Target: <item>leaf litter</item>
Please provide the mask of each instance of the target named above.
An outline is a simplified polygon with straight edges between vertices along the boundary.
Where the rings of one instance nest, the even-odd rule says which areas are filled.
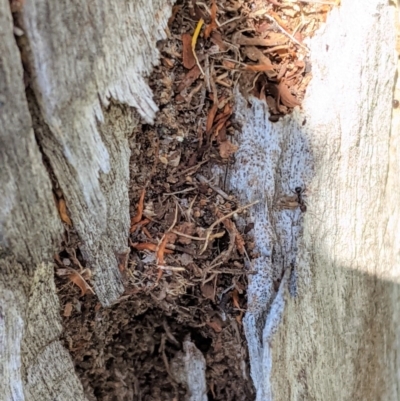
[[[249,375],[247,347],[241,320],[247,308],[246,292],[248,276],[253,273],[251,261],[253,254],[252,222],[242,233],[235,224],[238,213],[245,217],[254,203],[242,206],[213,175],[212,166],[218,165],[227,172],[235,159],[238,147],[233,134],[240,128],[233,115],[234,88],[238,88],[245,97],[254,96],[265,101],[274,122],[300,105],[312,73],[304,38],[311,37],[334,4],[321,2],[246,0],[206,1],[189,0],[176,2],[170,19],[168,39],[160,43],[161,61],[149,80],[160,110],[153,125],[139,124],[130,139],[131,152],[130,173],[131,224],[128,242],[130,251],[116,256],[126,291],[112,307],[102,309],[90,285],[91,278],[63,203],[59,203],[60,214],[67,230],[63,248],[55,258],[65,345],[70,352],[88,399],[105,401],[156,400],[187,400],[187,390],[171,369],[175,357],[182,352],[184,343],[189,338],[205,357],[208,400],[254,400],[254,389]]]

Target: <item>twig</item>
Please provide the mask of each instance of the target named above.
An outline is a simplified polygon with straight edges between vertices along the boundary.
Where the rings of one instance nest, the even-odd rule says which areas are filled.
[[[191,187],[189,188],[187,188],[183,190],[171,193],[163,193],[163,196],[168,196],[175,195],[188,192],[195,190],[197,188]]]
[[[228,195],[221,189],[220,188],[213,185],[202,175],[201,174],[197,174],[196,177],[200,182],[201,183],[209,185],[209,187],[219,194],[220,195],[225,199],[229,201],[231,201],[232,200],[230,196]]]
[[[241,207],[233,211],[222,217],[213,223],[206,231],[206,241],[200,253],[200,256],[205,251],[208,245],[209,238],[213,228],[224,220],[230,217],[236,213],[239,213],[248,208],[260,202],[257,200],[247,205]]]
[[[280,25],[273,17],[267,14],[264,14],[264,16],[272,22],[275,23],[279,30],[287,36],[295,43],[301,47],[308,52],[309,52],[309,50],[306,46],[302,44],[289,33],[282,27]]]

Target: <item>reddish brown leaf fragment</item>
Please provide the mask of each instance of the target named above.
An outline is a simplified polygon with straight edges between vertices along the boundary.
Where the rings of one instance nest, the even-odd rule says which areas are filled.
[[[195,57],[194,57],[191,44],[192,40],[192,36],[188,33],[184,33],[183,35],[182,33],[182,54],[183,64],[186,69],[192,69],[196,63]]]
[[[94,292],[83,277],[81,275],[79,272],[73,269],[67,269],[71,272],[68,276],[69,280],[79,287],[81,291],[81,296],[85,295],[88,291],[94,294]]]
[[[214,103],[210,110],[209,111],[207,118],[206,127],[206,131],[208,135],[211,132],[213,123],[218,109],[218,103]]]
[[[228,48],[228,47],[223,41],[221,33],[214,31],[211,35],[211,42],[218,46],[220,50],[220,51],[225,52]],[[232,68],[234,68],[234,65],[235,64],[230,62],[233,66]]]
[[[232,294],[232,302],[234,307],[238,309],[240,309],[239,298],[239,294],[237,289],[236,288],[232,291],[231,296]]]
[[[72,226],[72,222],[69,217],[66,206],[65,200],[62,198],[58,200],[58,208],[61,219],[63,222],[70,226]]]
[[[188,87],[197,80],[201,73],[199,68],[196,64],[186,75],[179,85],[178,87],[178,91],[179,93],[183,91],[184,89]]]
[[[65,305],[63,315],[65,317],[70,317],[71,315],[73,306],[72,303],[69,302]]]
[[[153,251],[155,252],[157,249],[157,245],[152,243],[131,243],[131,246],[136,249],[140,251],[146,250]],[[171,250],[166,249],[165,248],[164,253],[168,254],[172,254],[174,252]]]
[[[130,231],[130,233],[135,232],[138,227],[142,227],[143,229],[143,226],[147,225],[150,221],[149,219],[145,219],[131,226]]]
[[[212,321],[205,323],[210,327],[214,330],[214,331],[218,333],[222,331],[222,326],[220,322],[215,319],[212,320]]]
[[[131,227],[142,220],[144,205],[144,203],[145,189],[143,189],[140,196],[139,202],[137,207],[137,211],[136,215],[132,217],[131,222]]]
[[[288,107],[293,108],[300,105],[300,103],[291,93],[289,88],[285,83],[283,79],[279,84],[278,87],[278,91],[280,99],[283,105],[287,106]]]
[[[221,142],[219,146],[219,152],[221,157],[224,158],[228,158],[238,150],[238,146],[236,145],[235,145],[228,140],[227,141]]]
[[[166,253],[166,246],[169,240],[169,236],[167,233],[164,237],[156,252],[157,262],[158,265],[165,265],[164,257],[164,253]]]
[[[172,7],[172,12],[171,16],[168,21],[168,25],[170,28],[175,19],[178,12],[180,11],[181,7],[181,6],[176,5]]]
[[[212,2],[210,13],[211,15],[211,23],[208,25],[207,26],[204,32],[204,36],[207,40],[208,38],[213,30],[214,30],[218,27],[216,23],[217,8],[216,1],[214,0]]]
[[[274,70],[272,64],[258,64],[256,65],[246,65],[246,67],[244,69],[248,71],[261,72],[270,71]]]

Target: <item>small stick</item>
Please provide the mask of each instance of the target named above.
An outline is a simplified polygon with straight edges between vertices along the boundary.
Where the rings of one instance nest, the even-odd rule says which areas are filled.
[[[200,64],[195,50],[197,39],[199,35],[204,22],[203,18],[200,18],[200,19],[198,22],[193,35],[191,43],[192,51],[198,67],[203,76],[205,75],[203,70]]]
[[[200,183],[210,185],[208,186],[220,195],[225,199],[229,201],[231,201],[232,200],[230,196],[228,195],[221,189],[220,188],[213,185],[202,175],[201,174],[197,174],[196,177],[200,182]]]
[[[305,46],[302,44],[289,33],[282,27],[280,25],[273,17],[267,14],[264,14],[264,16],[272,22],[276,24],[279,30],[287,36],[295,43],[304,49],[308,52],[309,52],[309,49]]]
[[[241,207],[233,211],[222,217],[213,223],[206,231],[207,232],[206,237],[206,241],[200,253],[200,256],[205,251],[208,245],[209,238],[213,228],[224,220],[230,217],[236,213],[239,213],[248,208],[260,202],[257,200],[247,205]]]

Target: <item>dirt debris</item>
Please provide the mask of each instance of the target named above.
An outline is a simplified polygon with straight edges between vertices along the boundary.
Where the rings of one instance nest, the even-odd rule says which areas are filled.
[[[227,172],[238,148],[233,137],[239,128],[233,114],[234,89],[239,88],[243,94],[265,100],[274,122],[301,104],[311,74],[305,38],[311,36],[324,20],[332,5],[295,1],[233,0],[204,2],[190,0],[176,2],[169,23],[169,38],[160,44],[161,62],[149,80],[160,110],[153,125],[141,124],[131,137],[130,191],[131,205],[130,253],[118,255],[119,267],[124,279],[125,293],[112,307],[105,309],[99,304],[90,285],[91,276],[79,251],[79,241],[65,216],[68,231],[63,248],[56,258],[56,275],[62,309],[65,345],[71,354],[89,400],[114,401],[185,400],[187,389],[172,376],[170,364],[182,350],[185,339],[190,339],[203,354],[206,362],[207,395],[209,400],[251,400],[255,396],[248,370],[248,358],[242,319],[247,306],[246,293],[248,276],[254,273],[251,264],[253,246],[251,221],[242,233],[235,225],[237,213],[246,214],[250,205],[241,205],[213,175],[212,166],[217,165]]]

